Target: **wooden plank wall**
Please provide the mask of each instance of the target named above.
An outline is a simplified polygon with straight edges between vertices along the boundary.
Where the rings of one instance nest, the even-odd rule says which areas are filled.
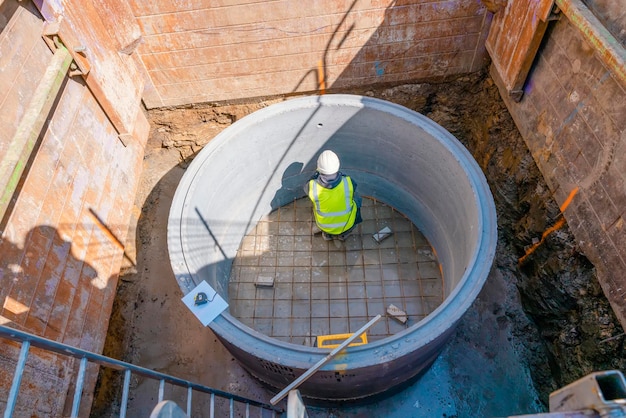
[[[34,93],[34,88],[42,77],[52,56],[52,52],[41,39],[41,19],[37,17],[35,7],[31,3],[30,7],[19,7],[0,35],[0,94],[0,155],[5,155],[8,145],[15,134],[18,126]],[[25,61],[32,64],[32,70],[22,72],[21,68]]]
[[[141,40],[141,34],[126,0],[64,0],[57,2],[34,0],[49,25],[47,30],[56,33],[78,63],[84,62],[88,69],[83,76],[85,81],[119,134],[132,135],[133,129],[140,106],[140,102],[143,89],[143,77],[137,68],[131,55]]]
[[[553,6],[554,0],[542,0],[530,2],[523,0],[512,0],[507,2],[506,7],[495,14],[486,43],[494,67],[498,73],[509,95],[513,96],[514,100],[521,100],[522,90],[526,77],[531,67],[548,24],[548,18]]]
[[[135,94],[131,138],[125,146],[118,138],[118,131],[92,90],[81,76],[65,80],[54,109],[41,135],[40,142],[14,199],[14,206],[4,219],[0,233],[0,323],[93,352],[102,352],[124,250],[115,238],[124,241],[142,166],[143,153],[149,130],[147,119],[139,108],[139,87],[135,86],[131,93]],[[31,1],[4,0],[16,4],[0,37],[0,148],[10,141],[53,54],[42,36],[45,21]],[[74,362],[33,349],[22,383],[15,416],[67,416],[66,394],[73,380]],[[0,411],[5,403],[19,351],[19,345],[0,340]],[[88,416],[91,396],[97,376],[97,367],[90,367],[84,387],[85,396],[80,416]],[[86,44],[89,51],[109,49],[101,57],[118,54],[119,45],[103,38],[96,44]],[[105,79],[110,80],[104,72],[120,70],[110,61],[94,63]],[[118,111],[129,105],[129,101],[119,105]]]
[[[476,71],[485,64],[486,53],[484,43],[491,16],[479,0],[354,0],[350,1],[324,0],[305,2],[294,0],[197,0],[185,2],[166,0],[155,2],[128,0],[143,32],[143,41],[137,50],[146,69],[147,86],[143,101],[149,108],[202,102],[225,101],[255,97],[318,91],[380,83],[420,80]]]
[[[503,98],[556,200],[562,207],[567,224],[576,237],[578,246],[595,266],[599,281],[622,326],[626,326],[626,202],[626,85],[607,65],[578,27],[563,16],[549,28],[532,70],[532,76],[525,82],[522,100],[516,103],[508,94],[508,85],[500,77],[500,69],[494,65],[491,70]]]

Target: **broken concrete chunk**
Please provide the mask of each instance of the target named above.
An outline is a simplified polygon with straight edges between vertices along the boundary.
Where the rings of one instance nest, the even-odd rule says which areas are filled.
[[[392,232],[390,228],[389,227],[385,227],[373,235],[373,239],[378,243],[382,242],[382,241],[390,236],[391,236]]]
[[[316,336],[312,336],[311,333],[307,333],[303,341],[303,345],[309,347],[315,347],[316,345]]]
[[[274,277],[268,276],[258,276],[255,280],[255,286],[260,287],[273,287],[274,283]]]
[[[419,255],[426,259],[434,261],[435,259],[435,257],[433,253],[430,249],[418,249],[417,251],[418,255]]]
[[[399,321],[400,323],[404,324],[407,322],[408,318],[406,313],[396,306],[392,304],[390,304],[387,309],[387,313],[395,319]]]

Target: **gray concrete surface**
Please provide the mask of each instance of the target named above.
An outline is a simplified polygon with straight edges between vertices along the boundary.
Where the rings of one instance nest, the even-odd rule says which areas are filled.
[[[443,302],[443,281],[435,253],[422,233],[405,217],[389,206],[367,197],[363,197],[361,211],[363,222],[356,227],[344,242],[324,240],[320,233],[313,234],[313,208],[310,200],[305,197],[282,207],[266,216],[243,240],[233,264],[229,287],[230,314],[247,326],[273,338],[299,345],[320,346],[318,336],[352,333],[380,313],[384,317],[368,331],[367,338],[370,343],[402,331],[423,319]],[[385,226],[394,232],[380,244],[374,241],[373,234]],[[401,309],[405,322],[384,313],[391,304]],[[274,283],[270,286],[255,286],[258,278],[269,277]]]

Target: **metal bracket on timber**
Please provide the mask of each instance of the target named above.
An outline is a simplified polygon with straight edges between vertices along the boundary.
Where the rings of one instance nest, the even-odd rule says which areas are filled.
[[[521,90],[512,90],[508,92],[509,96],[511,97],[514,102],[519,103],[523,97],[524,92],[523,89],[519,89]]]
[[[116,130],[121,143],[126,147],[133,137],[133,136],[111,102],[104,93],[102,87],[95,77],[89,77],[92,67],[86,55],[87,47],[79,42],[71,29],[65,24],[62,16],[59,16],[57,21],[45,21],[42,37],[52,51],[55,52],[59,46],[65,47],[73,59],[68,75],[71,77],[80,75],[84,78],[86,84]]]
[[[552,8],[552,10],[547,18],[547,21],[559,21],[562,15],[560,12],[560,10],[556,4],[554,4]]]
[[[67,32],[68,31],[63,31],[63,37],[61,34],[61,27],[62,17],[59,21],[53,22],[45,22],[42,35],[49,48],[54,52],[58,49],[61,43],[67,49],[73,60],[73,62],[70,67],[69,76],[83,75],[84,76],[88,74],[91,69],[91,67],[85,55],[86,47],[79,44],[77,40],[71,38]]]

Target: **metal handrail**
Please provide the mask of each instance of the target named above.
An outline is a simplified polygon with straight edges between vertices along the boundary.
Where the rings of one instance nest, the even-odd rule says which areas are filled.
[[[78,381],[76,386],[72,408],[72,417],[77,416],[86,366],[87,361],[116,370],[125,371],[121,410],[120,417],[125,417],[130,383],[130,378],[132,373],[159,381],[159,401],[163,400],[164,384],[166,383],[187,388],[187,414],[191,409],[191,394],[193,390],[210,394],[212,401],[214,396],[230,399],[231,412],[234,401],[246,404],[248,409],[252,406],[271,411],[275,414],[282,414],[284,410],[268,404],[209,387],[183,379],[138,366],[51,340],[12,328],[0,325],[0,337],[22,343],[19,359],[16,368],[12,386],[10,390],[4,417],[8,418],[12,416],[19,390],[22,375],[30,346],[36,347],[63,355],[73,357],[81,360]]]

